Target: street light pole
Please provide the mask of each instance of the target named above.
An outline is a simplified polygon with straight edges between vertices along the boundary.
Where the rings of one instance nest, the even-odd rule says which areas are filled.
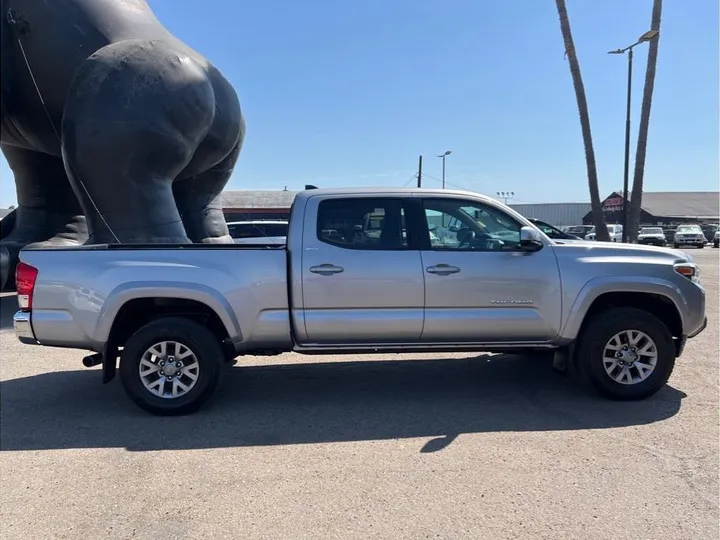
[[[446,167],[446,161],[445,157],[447,156],[443,156],[442,161],[442,189],[445,189],[445,185]]]
[[[623,216],[623,220],[622,243],[627,242],[628,194],[629,186],[629,171],[630,149],[631,102],[632,78],[633,52],[633,48],[628,49],[628,67],[627,90],[626,118],[625,135],[624,177],[623,182],[623,204],[622,208]]]
[[[623,220],[622,243],[627,242],[628,200],[629,180],[630,140],[631,108],[632,77],[633,61],[633,51],[634,47],[642,43],[647,42],[655,38],[660,32],[651,30],[642,35],[635,43],[623,49],[618,49],[608,52],[608,54],[623,54],[628,51],[627,97],[626,103],[625,142],[624,171],[623,186],[623,199],[622,206]]]
[[[437,157],[442,158],[442,189],[445,189],[445,183],[446,185],[445,178],[445,170],[446,172],[445,161],[446,157],[452,153],[453,152],[449,150],[440,155]]]

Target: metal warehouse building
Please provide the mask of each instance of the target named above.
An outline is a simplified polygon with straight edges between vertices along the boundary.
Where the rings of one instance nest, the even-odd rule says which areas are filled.
[[[590,203],[540,203],[538,204],[513,204],[507,205],[517,212],[528,218],[533,218],[538,219],[555,226],[572,225],[578,225],[583,223],[583,218],[590,212],[591,208]]]
[[[691,221],[718,223],[720,211],[720,192],[644,192],[643,197],[641,223],[648,224],[668,225]],[[226,219],[232,221],[267,219],[289,219],[290,208],[295,197],[299,191],[281,190],[256,191],[252,190],[223,191],[222,202]],[[509,204],[511,208],[528,218],[536,218],[556,226],[587,224],[591,223],[590,211],[591,207],[589,203],[540,203],[538,204]],[[603,201],[603,209],[608,223],[622,223],[622,191],[614,192]]]

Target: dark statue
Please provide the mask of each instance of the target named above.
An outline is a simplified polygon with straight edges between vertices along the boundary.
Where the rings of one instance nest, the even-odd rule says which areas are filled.
[[[232,243],[218,197],[228,181],[243,143],[246,127],[236,93],[224,76],[204,58],[175,37],[158,21],[145,0],[2,0],[0,77],[1,149],[15,177],[18,206],[0,225],[0,264],[4,286],[12,281],[19,251],[24,246],[43,247],[100,243]]]

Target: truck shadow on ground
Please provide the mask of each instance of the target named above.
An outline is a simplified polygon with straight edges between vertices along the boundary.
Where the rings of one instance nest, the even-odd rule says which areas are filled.
[[[3,295],[0,304],[0,329],[13,328],[13,316],[18,310],[17,296],[15,294],[9,295]]]
[[[325,362],[231,368],[214,400],[195,415],[171,418],[154,417],[135,407],[124,395],[118,379],[103,387],[99,370],[53,372],[1,383],[2,411],[1,449],[6,451],[52,449],[121,447],[131,451],[259,446],[432,437],[428,442],[417,444],[420,452],[440,451],[463,433],[604,429],[647,424],[668,419],[678,412],[685,394],[669,385],[645,401],[627,403],[604,400],[589,391],[574,378],[553,373],[547,361],[515,356],[480,357],[463,359]]]

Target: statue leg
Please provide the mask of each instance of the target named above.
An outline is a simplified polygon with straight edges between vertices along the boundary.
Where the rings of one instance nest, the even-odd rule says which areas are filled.
[[[0,286],[5,289],[6,283],[12,283],[19,252],[24,247],[45,247],[82,244],[87,238],[87,229],[80,205],[67,177],[61,158],[8,145],[1,145],[2,151],[15,178],[18,206],[15,210],[14,221],[10,227],[3,228],[0,243],[0,274],[3,282]]]
[[[176,203],[181,214],[188,235],[193,242],[200,243],[233,243],[233,239],[229,234],[222,207],[221,193],[229,180],[238,157],[242,143],[241,139],[233,149],[230,154],[219,163],[205,172],[183,179],[176,180],[173,187]]]
[[[190,243],[174,199],[172,182],[187,165],[209,129],[215,114],[214,90],[201,67],[182,53],[159,41],[129,40],[106,46],[95,53],[80,67],[69,90],[62,123],[63,156],[69,176],[87,217],[91,243]]]

